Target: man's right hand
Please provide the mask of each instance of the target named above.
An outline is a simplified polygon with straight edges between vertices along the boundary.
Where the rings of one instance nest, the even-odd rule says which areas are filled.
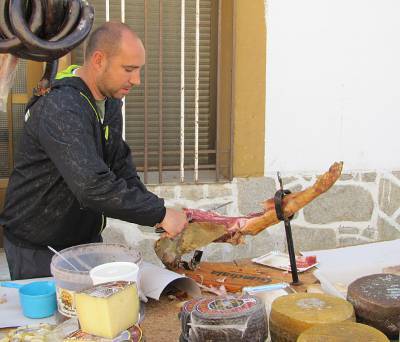
[[[185,212],[181,210],[171,209],[173,208],[167,208],[166,210],[166,214],[163,220],[158,226],[163,228],[171,238],[177,235],[183,230],[185,226],[188,222],[187,217]]]

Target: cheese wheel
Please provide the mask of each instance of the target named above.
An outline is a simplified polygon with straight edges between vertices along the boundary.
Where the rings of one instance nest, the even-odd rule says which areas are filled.
[[[180,318],[182,331],[180,338],[180,341],[188,341],[189,337],[190,323],[191,323],[190,318],[191,314],[194,309],[196,304],[201,300],[205,298],[201,297],[198,297],[193,299],[186,302],[183,306],[178,316]]]
[[[389,342],[388,338],[380,331],[372,327],[363,324],[350,322],[345,322],[339,323],[318,325],[310,328],[303,332],[298,338],[297,342],[350,342],[348,341],[357,342]]]
[[[347,299],[353,304],[358,321],[373,326],[386,334],[389,339],[397,339],[399,335],[400,313],[400,276],[392,274],[386,274],[381,273],[367,276],[358,279],[349,285],[347,295]]]
[[[245,295],[241,296],[230,295],[226,296],[206,298],[198,302],[195,306],[191,315],[191,327],[188,340],[192,342],[215,341],[222,341],[237,342],[241,341],[264,342],[268,335],[267,318],[265,307],[261,299],[253,296]]]
[[[272,304],[269,322],[271,341],[276,342],[295,342],[300,334],[307,329],[316,325],[331,323],[337,323],[347,321],[351,322],[355,321],[355,316],[353,306],[348,302],[342,299],[330,295],[314,293],[297,293],[277,298]]]

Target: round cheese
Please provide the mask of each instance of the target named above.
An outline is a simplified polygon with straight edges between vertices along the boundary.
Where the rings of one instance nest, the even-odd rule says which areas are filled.
[[[186,302],[183,306],[180,313],[179,312],[179,317],[181,322],[182,334],[181,332],[180,340],[184,341],[188,341],[189,338],[190,324],[191,323],[190,318],[192,312],[199,301],[205,299],[202,297],[198,297],[193,299]]]
[[[265,307],[261,299],[253,296],[246,295],[240,296],[229,295],[225,296],[208,298],[199,301],[195,306],[191,315],[191,328],[189,334],[189,341],[228,341],[232,342],[241,341],[264,342],[268,335],[267,318]]]
[[[372,326],[378,329],[387,335],[391,339],[397,339],[399,335],[400,313],[400,276],[392,274],[385,274],[375,274],[359,278],[349,285],[347,295],[347,299],[353,304],[358,321]]]
[[[296,293],[277,298],[272,304],[269,323],[271,338],[272,342],[295,342],[300,334],[307,329],[316,325],[331,323],[335,323],[347,321],[351,322],[355,321],[354,309],[350,303],[342,299],[330,295],[314,293]]]
[[[317,325],[308,329],[301,334],[296,342],[342,342],[357,341],[364,342],[362,341],[375,342],[389,342],[388,338],[380,331],[372,327],[363,324],[350,322],[345,322],[339,323]]]

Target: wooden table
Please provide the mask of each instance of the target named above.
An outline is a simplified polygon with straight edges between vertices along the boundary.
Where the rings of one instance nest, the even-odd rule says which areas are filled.
[[[206,262],[200,263],[199,267],[194,271],[176,270],[184,274],[207,286],[219,286],[223,285],[232,292],[239,292],[243,286],[253,286],[268,283],[291,282],[291,275],[290,273],[260,265],[256,265],[247,259],[232,262],[218,263],[210,263]],[[173,297],[162,296],[159,301],[151,300],[145,305],[145,316],[144,321],[141,326],[147,342],[157,342],[167,340],[171,342],[178,341],[181,330],[178,314],[184,301],[178,299]],[[317,279],[312,274],[314,268],[298,275],[303,284],[293,287],[297,292],[305,292],[308,286],[317,283]]]
[[[253,286],[267,283],[271,284],[275,283],[284,282],[291,283],[291,273],[252,263],[249,259],[241,259],[233,262],[217,263],[211,263],[205,262],[201,263],[195,271],[190,271],[181,269],[176,271],[182,273],[207,286],[213,286],[218,287],[224,284],[226,288],[233,292],[239,292],[243,286]],[[178,316],[182,302],[178,300],[172,300],[165,296],[158,301],[151,300],[146,305],[146,315],[142,327],[146,342],[156,342],[163,341],[167,337],[169,341],[178,341],[181,331],[180,322]],[[315,269],[311,269],[298,275],[302,284],[294,287],[295,291],[300,292],[306,292],[308,286],[317,283],[317,279],[312,274]]]

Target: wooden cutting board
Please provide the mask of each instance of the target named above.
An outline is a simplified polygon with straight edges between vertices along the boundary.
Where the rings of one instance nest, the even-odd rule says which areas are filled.
[[[231,262],[201,262],[194,271],[186,270],[181,268],[173,270],[190,278],[201,284],[207,286],[219,287],[223,284],[229,292],[240,292],[244,286],[254,286],[277,283],[283,282],[292,283],[291,273],[289,272],[253,263],[250,259],[242,259]],[[299,292],[305,292],[308,285],[315,284],[317,280],[312,273],[315,269],[315,267],[305,272],[299,274],[299,278],[302,283],[292,287]]]

